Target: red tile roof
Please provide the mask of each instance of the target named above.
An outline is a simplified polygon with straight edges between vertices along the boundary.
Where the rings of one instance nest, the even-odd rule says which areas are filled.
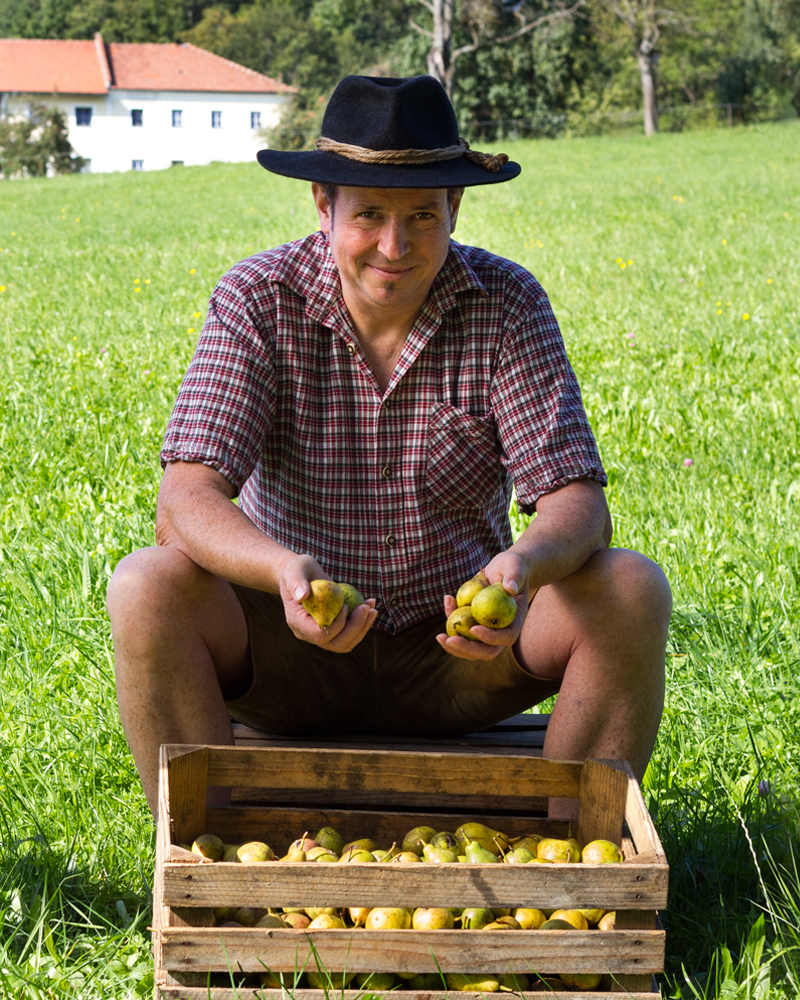
[[[55,92],[67,94],[106,94],[107,89],[94,41],[72,40],[0,39],[0,92],[10,92],[51,94]]]
[[[105,94],[108,89],[256,93],[291,93],[293,89],[280,82],[190,44],[112,43],[105,46],[99,33],[93,41],[65,40],[0,39],[0,92],[36,93]]]

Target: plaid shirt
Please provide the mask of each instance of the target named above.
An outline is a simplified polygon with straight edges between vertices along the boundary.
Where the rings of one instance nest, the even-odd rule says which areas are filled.
[[[513,483],[521,510],[531,513],[539,496],[578,478],[606,479],[556,321],[542,287],[524,268],[483,250],[454,244],[407,339],[386,392],[382,394],[363,354],[342,297],[339,277],[324,235],[320,233],[239,262],[220,281],[213,294],[203,331],[168,425],[161,460],[202,462],[220,472],[239,492],[239,506],[264,533],[296,553],[311,553],[334,579],[354,584],[365,596],[378,598],[377,628],[395,632],[442,611],[442,599],[512,542],[508,511]]]

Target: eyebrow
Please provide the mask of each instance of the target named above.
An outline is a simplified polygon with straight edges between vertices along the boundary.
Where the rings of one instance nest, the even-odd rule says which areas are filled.
[[[362,211],[368,211],[379,210],[387,207],[379,203],[356,203],[355,210]],[[416,213],[416,211],[436,209],[440,207],[438,201],[429,201],[412,207],[408,210]]]

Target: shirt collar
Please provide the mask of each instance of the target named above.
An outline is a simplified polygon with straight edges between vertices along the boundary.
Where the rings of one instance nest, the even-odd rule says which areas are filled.
[[[327,237],[320,231],[294,245],[298,252],[283,254],[271,271],[272,280],[284,284],[306,300],[305,314],[322,325],[333,326],[340,320],[346,320],[347,315],[341,291],[339,273],[331,254]],[[477,275],[461,254],[459,245],[451,240],[447,257],[431,288],[422,312],[440,316],[456,306],[458,294],[474,290],[487,297],[488,293]]]

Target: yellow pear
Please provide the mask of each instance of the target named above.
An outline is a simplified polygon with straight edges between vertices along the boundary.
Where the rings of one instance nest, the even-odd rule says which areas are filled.
[[[603,930],[615,930],[616,911],[607,911],[602,917],[598,923],[598,929]]]
[[[342,918],[337,915],[325,914],[320,914],[312,920],[308,926],[308,930],[342,928],[346,926]]]
[[[528,976],[523,973],[506,973],[498,976],[499,984],[499,988],[501,992],[515,992],[517,993],[529,991],[530,987],[530,981]]]
[[[214,861],[218,861],[222,860],[225,850],[225,846],[220,838],[212,834],[202,834],[192,843],[191,852],[201,857]]]
[[[410,911],[404,908],[384,907],[376,907],[371,910],[366,919],[364,927],[368,930],[378,930],[411,929],[412,919]]]
[[[514,917],[520,925],[522,929],[529,930],[536,930],[540,928],[547,918],[541,910],[534,908],[517,908],[512,912]]]
[[[482,589],[474,598],[470,606],[473,614],[478,624],[495,629],[501,629],[510,626],[516,617],[517,605],[513,596],[506,591],[501,583],[496,583]]]
[[[452,912],[445,908],[426,907],[415,909],[412,918],[412,927],[416,930],[425,930],[452,929],[454,926],[454,920]]]
[[[497,992],[500,987],[497,977],[482,973],[472,974],[446,973],[445,978],[447,988],[454,991],[465,992],[479,992],[484,993]]]
[[[311,593],[302,603],[306,610],[321,628],[326,628],[331,625],[344,605],[344,596],[339,586],[331,580],[312,580],[310,584]]]
[[[344,602],[348,609],[348,617],[354,612],[356,608],[365,603],[365,599],[357,589],[353,585],[339,582],[338,586],[342,593]]]
[[[456,595],[456,601],[459,608],[470,605],[475,596],[484,588],[489,585],[489,581],[480,570],[475,576],[465,583],[461,585]]]
[[[560,973],[559,977],[564,984],[569,988],[573,990],[589,991],[594,990],[599,986],[601,979],[601,974],[581,974],[577,973],[573,974],[564,973]]]
[[[578,930],[588,930],[588,921],[581,911],[576,909],[559,909],[554,911],[550,918],[552,920],[564,920],[571,924]]]
[[[446,631],[449,636],[454,636],[459,635],[471,641],[480,641],[477,636],[471,634],[470,629],[474,626],[478,624],[473,615],[469,606],[462,606],[454,610],[447,619],[446,626]]]
[[[623,861],[624,857],[619,847],[611,841],[605,840],[595,840],[585,846],[582,853],[581,858],[584,863],[619,863]]]
[[[537,853],[537,858],[547,860],[556,863],[570,863],[572,853],[570,846],[566,841],[552,838],[545,838],[538,844]]]

